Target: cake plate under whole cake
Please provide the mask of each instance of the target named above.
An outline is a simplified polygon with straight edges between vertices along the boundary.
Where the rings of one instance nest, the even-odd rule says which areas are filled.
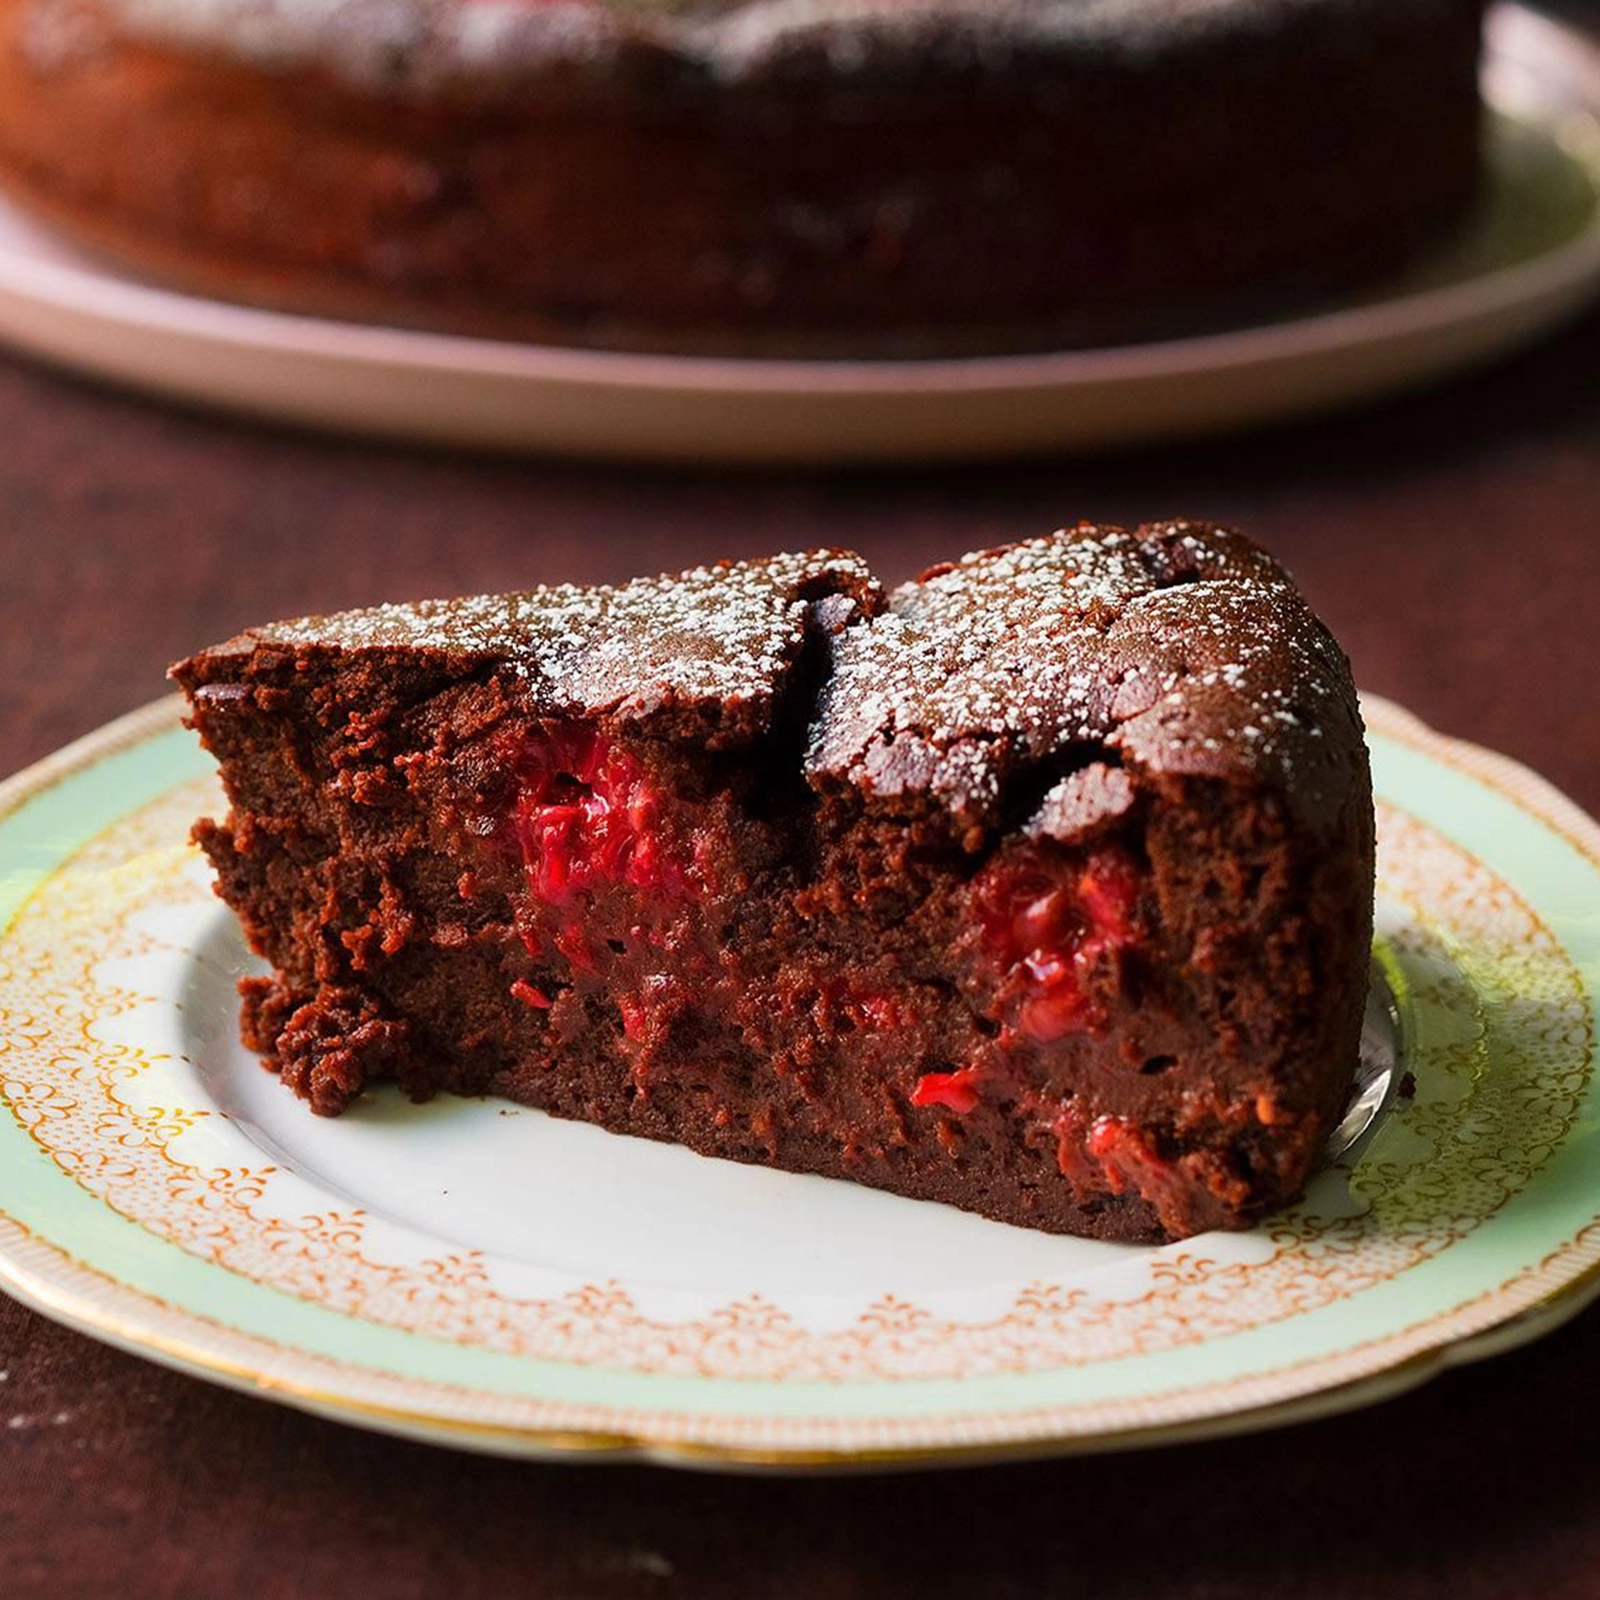
[[[849,361],[716,358],[571,349],[371,326],[258,310],[154,287],[75,249],[50,228],[0,200],[0,340],[65,367],[177,399],[299,425],[447,445],[594,458],[749,464],[942,461],[1114,447],[1220,433],[1367,401],[1445,376],[1510,351],[1573,314],[1600,292],[1600,44],[1518,3],[1501,3],[1488,18],[1483,83],[1489,114],[1485,190],[1469,222],[1401,275],[1311,311],[1223,331],[1136,345],[956,359]]]

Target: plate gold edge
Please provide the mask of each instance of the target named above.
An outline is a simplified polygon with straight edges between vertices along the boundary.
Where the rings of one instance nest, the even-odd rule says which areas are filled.
[[[130,1353],[245,1393],[281,1400],[305,1412],[449,1447],[535,1458],[640,1462],[725,1471],[837,1472],[952,1467],[1139,1449],[1257,1431],[1338,1414],[1402,1394],[1452,1368],[1518,1348],[1553,1330],[1600,1297],[1600,1260],[1591,1263],[1529,1304],[1477,1330],[1429,1346],[1354,1379],[1265,1404],[1209,1412],[1179,1421],[1077,1433],[1048,1432],[983,1443],[850,1448],[755,1447],[664,1438],[640,1431],[578,1430],[472,1422],[351,1397],[336,1390],[263,1373],[259,1366],[231,1360],[200,1343],[160,1334],[18,1263],[0,1243],[0,1288],[42,1315]],[[1383,697],[1362,695],[1362,709],[1369,728],[1473,776],[1557,833],[1600,867],[1600,825],[1530,767],[1485,747],[1438,732],[1412,713]],[[170,694],[113,720],[0,783],[0,821],[47,790],[118,752],[181,724],[183,697]],[[159,1299],[73,1261],[106,1282],[118,1299],[161,1308]],[[1549,1266],[1600,1222],[1600,1216],[1544,1259]],[[32,1231],[0,1209],[0,1222],[33,1238]],[[60,1247],[40,1238],[39,1244],[72,1262]],[[206,1322],[198,1314],[171,1307],[182,1318]]]
[[[0,1248],[0,1287],[42,1315],[129,1353],[243,1393],[287,1403],[307,1413],[437,1445],[535,1459],[586,1458],[614,1463],[645,1462],[703,1470],[802,1472],[814,1473],[955,1467],[1117,1452],[1210,1440],[1331,1417],[1407,1393],[1448,1370],[1518,1348],[1552,1331],[1600,1297],[1600,1261],[1534,1305],[1483,1330],[1414,1354],[1360,1378],[1276,1402],[1141,1427],[1070,1434],[1050,1433],[980,1444],[849,1448],[763,1448],[663,1438],[640,1432],[528,1427],[466,1422],[408,1408],[352,1398],[335,1389],[262,1374],[258,1367],[228,1359],[202,1344],[154,1333],[63,1289],[49,1278],[25,1271]],[[117,1296],[159,1306],[157,1299],[106,1277]],[[0,1221],[29,1235],[32,1231],[0,1212]]]

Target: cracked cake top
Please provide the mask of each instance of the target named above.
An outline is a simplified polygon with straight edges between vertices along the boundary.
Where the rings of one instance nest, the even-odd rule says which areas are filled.
[[[1020,773],[1046,773],[1062,756],[1124,765],[1136,775],[1211,776],[1271,772],[1307,815],[1340,801],[1350,745],[1362,738],[1347,661],[1279,564],[1239,534],[1207,523],[1176,521],[1126,530],[1087,524],[939,567],[892,592],[885,613],[841,634],[813,730],[807,765],[814,779],[843,781],[884,805],[936,796],[963,823],[983,827],[998,821],[1006,792]],[[1045,795],[1055,809],[1084,800],[1069,790]]]
[[[710,566],[611,587],[553,586],[515,594],[386,606],[285,622],[249,631],[175,669],[183,681],[203,684],[246,654],[265,666],[315,653],[422,652],[450,674],[502,669],[537,715],[646,720],[690,711],[723,742],[767,733],[788,691],[815,692],[802,760],[812,786],[892,812],[942,811],[976,839],[1009,821],[1065,838],[1127,809],[1139,784],[1191,777],[1266,779],[1305,822],[1332,818],[1347,797],[1362,735],[1347,660],[1277,563],[1241,535],[1205,522],[1173,521],[1128,530],[1086,524],[937,567],[885,596],[859,556],[827,550]],[[802,667],[808,638],[826,645],[819,686]],[[1032,795],[1030,816],[1014,816],[1017,794]]]
[[[612,586],[554,585],[517,593],[385,605],[291,620],[248,630],[174,670],[181,677],[253,652],[421,652],[456,674],[503,664],[522,683],[536,709],[547,715],[607,715],[630,721],[672,710],[711,709],[729,734],[756,733],[769,726],[776,706],[799,663],[813,618],[828,619],[831,600],[840,618],[881,605],[881,592],[860,556],[815,550],[744,562],[725,562]]]

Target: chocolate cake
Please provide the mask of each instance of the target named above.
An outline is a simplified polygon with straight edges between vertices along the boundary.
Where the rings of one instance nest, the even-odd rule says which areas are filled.
[[[152,274],[228,297],[349,316],[568,342],[698,350],[913,354],[1103,342],[1257,315],[1386,270],[1462,216],[1478,173],[1480,0],[0,0],[0,175],[13,192],[91,244]]]
[[[820,551],[628,583],[379,608],[258,628],[176,666],[200,735],[219,760],[232,811],[196,831],[252,946],[274,970],[244,983],[244,1039],[317,1113],[338,1114],[372,1082],[395,1079],[409,1095],[490,1094],[713,1155],[841,1177],[1038,1228],[1141,1241],[1244,1226],[1299,1193],[1345,1103],[1356,1062],[1372,932],[1373,818],[1366,750],[1346,660],[1278,565],[1239,534],[1179,521],[1127,531],[1087,525],[940,566],[886,595],[856,556]]]

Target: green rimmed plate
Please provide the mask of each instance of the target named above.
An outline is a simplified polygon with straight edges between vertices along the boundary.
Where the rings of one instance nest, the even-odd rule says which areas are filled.
[[[1391,1099],[1355,1151],[1320,1174],[1304,1204],[1248,1235],[1211,1235],[1154,1251],[1050,1238],[840,1184],[714,1162],[491,1103],[374,1100],[336,1122],[313,1119],[236,1045],[233,982],[249,961],[185,836],[191,819],[217,803],[208,767],[168,700],[106,728],[0,788],[0,1282],[46,1314],[160,1361],[345,1419],[459,1445],[533,1455],[585,1452],[711,1465],[828,1466],[1090,1449],[1250,1427],[1379,1398],[1455,1362],[1536,1335],[1600,1289],[1600,1092],[1593,1075],[1600,962],[1600,827],[1510,761],[1436,736],[1390,705],[1368,701],[1380,819],[1380,921],[1412,1097]]]

